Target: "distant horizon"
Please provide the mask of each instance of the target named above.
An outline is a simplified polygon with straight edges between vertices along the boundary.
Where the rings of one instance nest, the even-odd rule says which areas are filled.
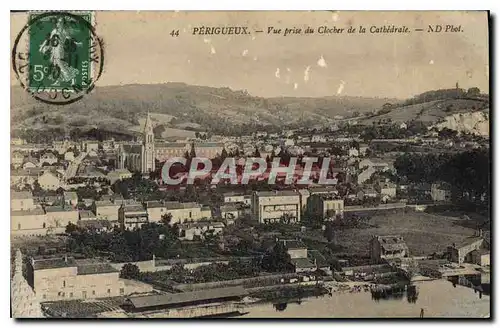
[[[334,94],[321,96],[279,96],[281,95],[267,97],[255,95],[249,92],[245,89],[235,89],[228,86],[218,86],[202,85],[190,84],[185,82],[177,81],[179,82],[172,81],[167,82],[151,83],[132,83],[112,85],[97,85],[96,89],[104,88],[108,88],[136,86],[152,86],[172,84],[186,85],[188,87],[203,87],[217,89],[229,89],[233,92],[247,91],[251,97],[267,99],[280,98],[303,98],[311,99],[326,98],[352,98],[375,99],[384,99],[402,101],[407,100],[426,92],[442,90],[450,90],[455,88],[453,87],[444,87],[436,89],[431,89],[424,91],[420,93],[414,94],[406,98],[400,98],[381,96],[372,96],[342,95],[338,95]],[[21,86],[17,85],[11,85],[11,89],[17,88],[21,89]],[[475,86],[465,87],[461,87],[459,84],[459,88],[465,90]],[[480,89],[481,94],[489,95],[489,92],[485,92]],[[29,94],[26,92],[27,96]]]

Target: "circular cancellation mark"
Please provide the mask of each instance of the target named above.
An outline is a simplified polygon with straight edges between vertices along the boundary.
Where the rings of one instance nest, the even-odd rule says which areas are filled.
[[[89,12],[70,13],[66,12],[46,12],[42,13],[28,13],[28,21],[16,38],[12,52],[12,66],[20,85],[35,98],[46,103],[60,105],[69,104],[79,100],[93,89],[103,70],[104,54],[102,40],[98,38],[92,25],[93,14]]]

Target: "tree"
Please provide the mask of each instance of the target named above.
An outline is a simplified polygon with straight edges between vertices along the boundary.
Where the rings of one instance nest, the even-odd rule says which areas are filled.
[[[196,155],[194,143],[191,143],[191,147],[190,151],[189,156],[191,159],[196,157]]]
[[[166,226],[171,224],[172,219],[172,215],[171,213],[167,213],[161,216],[161,223]]]
[[[224,146],[221,152],[221,156],[220,156],[222,160],[225,160],[228,156],[227,150],[225,148]]]
[[[467,90],[467,96],[479,96],[480,94],[480,89],[477,87],[472,87]]]
[[[120,278],[129,279],[138,279],[140,275],[140,270],[137,265],[130,263],[126,263],[122,268],[120,272]]]
[[[291,267],[291,258],[282,242],[277,242],[274,247],[265,254],[262,260],[262,266],[266,271],[273,272],[286,272],[290,271]]]
[[[256,146],[254,152],[253,156],[256,158],[260,158],[261,156],[260,152]]]
[[[327,239],[329,243],[334,242],[335,238],[335,232],[334,228],[333,223],[332,221],[327,221],[325,227],[324,235]]]
[[[78,226],[70,222],[69,222],[67,226],[66,227],[65,233],[67,234],[71,234],[78,231]]]

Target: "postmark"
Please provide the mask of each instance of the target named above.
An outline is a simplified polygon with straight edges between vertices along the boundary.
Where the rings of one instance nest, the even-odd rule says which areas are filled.
[[[97,35],[93,24],[93,12],[80,12],[76,13],[62,12],[34,12],[28,14],[28,22],[19,33],[15,41],[12,53],[12,66],[20,85],[35,98],[45,103],[61,105],[72,103],[79,100],[87,94],[92,91],[103,70],[104,56],[102,41]]]

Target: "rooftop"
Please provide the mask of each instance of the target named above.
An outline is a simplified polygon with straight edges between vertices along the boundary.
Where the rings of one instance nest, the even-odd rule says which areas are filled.
[[[157,295],[132,297],[128,298],[130,302],[136,309],[168,305],[187,303],[199,301],[207,301],[217,299],[232,297],[242,297],[248,294],[244,287],[235,287],[219,288],[203,290],[192,292],[187,292],[171,294]]]
[[[72,267],[76,266],[76,262],[75,262],[74,258],[70,257],[65,258],[63,257],[59,257],[57,258],[39,259],[35,259],[33,265],[33,269],[36,270],[57,269],[57,268]]]
[[[81,219],[95,218],[96,217],[94,213],[92,211],[88,210],[83,210],[79,211],[80,220]]]
[[[143,206],[139,204],[131,204],[127,205],[123,205],[123,210],[126,212],[144,212],[145,210]]]
[[[39,208],[34,208],[36,209],[28,210],[23,210],[15,211],[11,211],[11,216],[23,216],[40,215],[44,215],[45,213],[43,209]]]
[[[314,268],[315,266],[316,265],[309,260],[310,259],[304,258],[295,258],[290,261],[298,268]]]
[[[307,247],[302,241],[298,240],[281,240],[281,241],[286,248],[289,249],[306,249]]]
[[[15,192],[17,191],[12,191],[11,194],[11,199],[29,199],[33,198],[33,196],[31,192],[25,191]]]
[[[297,191],[291,190],[284,190],[278,191],[280,190],[277,190],[273,191],[259,191],[255,192],[258,198],[259,197],[271,197],[290,196],[299,196],[299,194]]]
[[[179,202],[165,202],[164,207],[169,210],[180,209],[199,208],[200,208],[200,205],[198,203],[194,202],[181,203]]]
[[[77,273],[78,275],[99,274],[107,273],[120,272],[114,268],[109,264],[107,263],[97,263],[95,264],[78,265],[77,269]]]

